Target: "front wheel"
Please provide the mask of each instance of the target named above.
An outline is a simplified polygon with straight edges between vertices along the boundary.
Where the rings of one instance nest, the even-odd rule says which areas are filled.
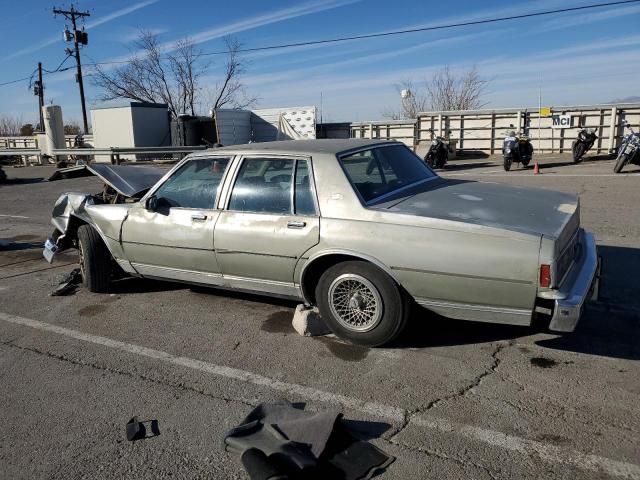
[[[504,169],[505,171],[509,171],[511,169],[512,163],[512,158],[510,157],[504,156]]]
[[[399,335],[407,324],[410,308],[409,300],[390,276],[370,263],[362,261],[347,261],[333,266],[323,273],[316,287],[316,299],[322,317],[333,332],[340,337],[356,344],[372,347],[389,343]]]
[[[614,167],[614,173],[620,173],[628,161],[628,155],[623,151],[625,150],[621,149]]]
[[[89,225],[81,225],[78,230],[78,239],[79,261],[83,284],[90,292],[99,293],[104,293],[108,291],[111,275],[111,255],[99,234],[94,228]]]

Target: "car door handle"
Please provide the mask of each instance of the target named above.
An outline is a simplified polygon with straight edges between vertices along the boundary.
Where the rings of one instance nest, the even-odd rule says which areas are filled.
[[[203,221],[207,219],[207,216],[203,214],[192,214],[191,218],[195,221]]]
[[[290,228],[303,228],[306,226],[306,222],[302,221],[291,221],[287,222],[287,227]]]

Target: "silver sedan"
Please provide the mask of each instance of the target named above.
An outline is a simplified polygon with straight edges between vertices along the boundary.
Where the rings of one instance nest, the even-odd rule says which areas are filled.
[[[84,285],[92,292],[107,292],[114,273],[212,286],[297,299],[318,307],[324,320],[336,334],[355,343],[373,346],[391,342],[404,329],[413,302],[450,318],[530,326],[535,316],[547,317],[550,329],[568,333],[575,328],[585,303],[597,286],[600,268],[593,236],[581,229],[578,198],[557,192],[485,183],[442,179],[408,148],[397,142],[358,140],[311,140],[261,143],[213,149],[189,155],[161,178],[132,166],[94,166],[115,196],[66,193],[55,204],[52,221],[56,229],[44,252],[50,260],[64,248],[79,248]]]

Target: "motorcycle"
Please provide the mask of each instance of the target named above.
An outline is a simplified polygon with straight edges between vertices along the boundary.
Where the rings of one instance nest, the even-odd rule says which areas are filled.
[[[586,153],[594,144],[597,137],[594,129],[582,128],[578,134],[578,138],[572,143],[572,147],[573,159],[574,163],[580,163],[583,157]]]
[[[528,166],[533,157],[533,147],[530,142],[528,135],[512,131],[507,133],[503,143],[503,151],[504,167],[505,171],[510,171],[513,162],[521,163],[523,167]]]
[[[630,164],[635,164],[640,165],[640,133],[634,131],[628,122],[624,119],[623,125],[630,130],[630,133],[625,135],[619,148],[616,163],[614,167],[614,173],[620,173],[625,165]]]
[[[6,182],[7,178],[6,174],[2,168],[1,166],[0,168],[0,183],[2,183]]]
[[[429,150],[424,159],[431,168],[444,168],[444,167],[448,160],[449,146],[448,142],[442,136],[436,136],[432,141]],[[432,129],[430,133],[433,133]]]

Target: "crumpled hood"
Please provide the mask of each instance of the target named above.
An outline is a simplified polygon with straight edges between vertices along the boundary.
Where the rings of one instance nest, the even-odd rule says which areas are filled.
[[[429,217],[493,227],[530,234],[541,235],[558,238],[565,226],[574,214],[579,215],[578,210],[579,201],[576,196],[550,190],[523,187],[492,183],[469,181],[445,181],[403,200],[378,205],[374,208],[397,213]]]
[[[95,175],[119,193],[127,197],[134,197],[138,196],[156,184],[166,172],[156,167],[144,166],[99,164],[99,162],[94,164],[74,166],[58,170],[49,178],[49,181]]]

